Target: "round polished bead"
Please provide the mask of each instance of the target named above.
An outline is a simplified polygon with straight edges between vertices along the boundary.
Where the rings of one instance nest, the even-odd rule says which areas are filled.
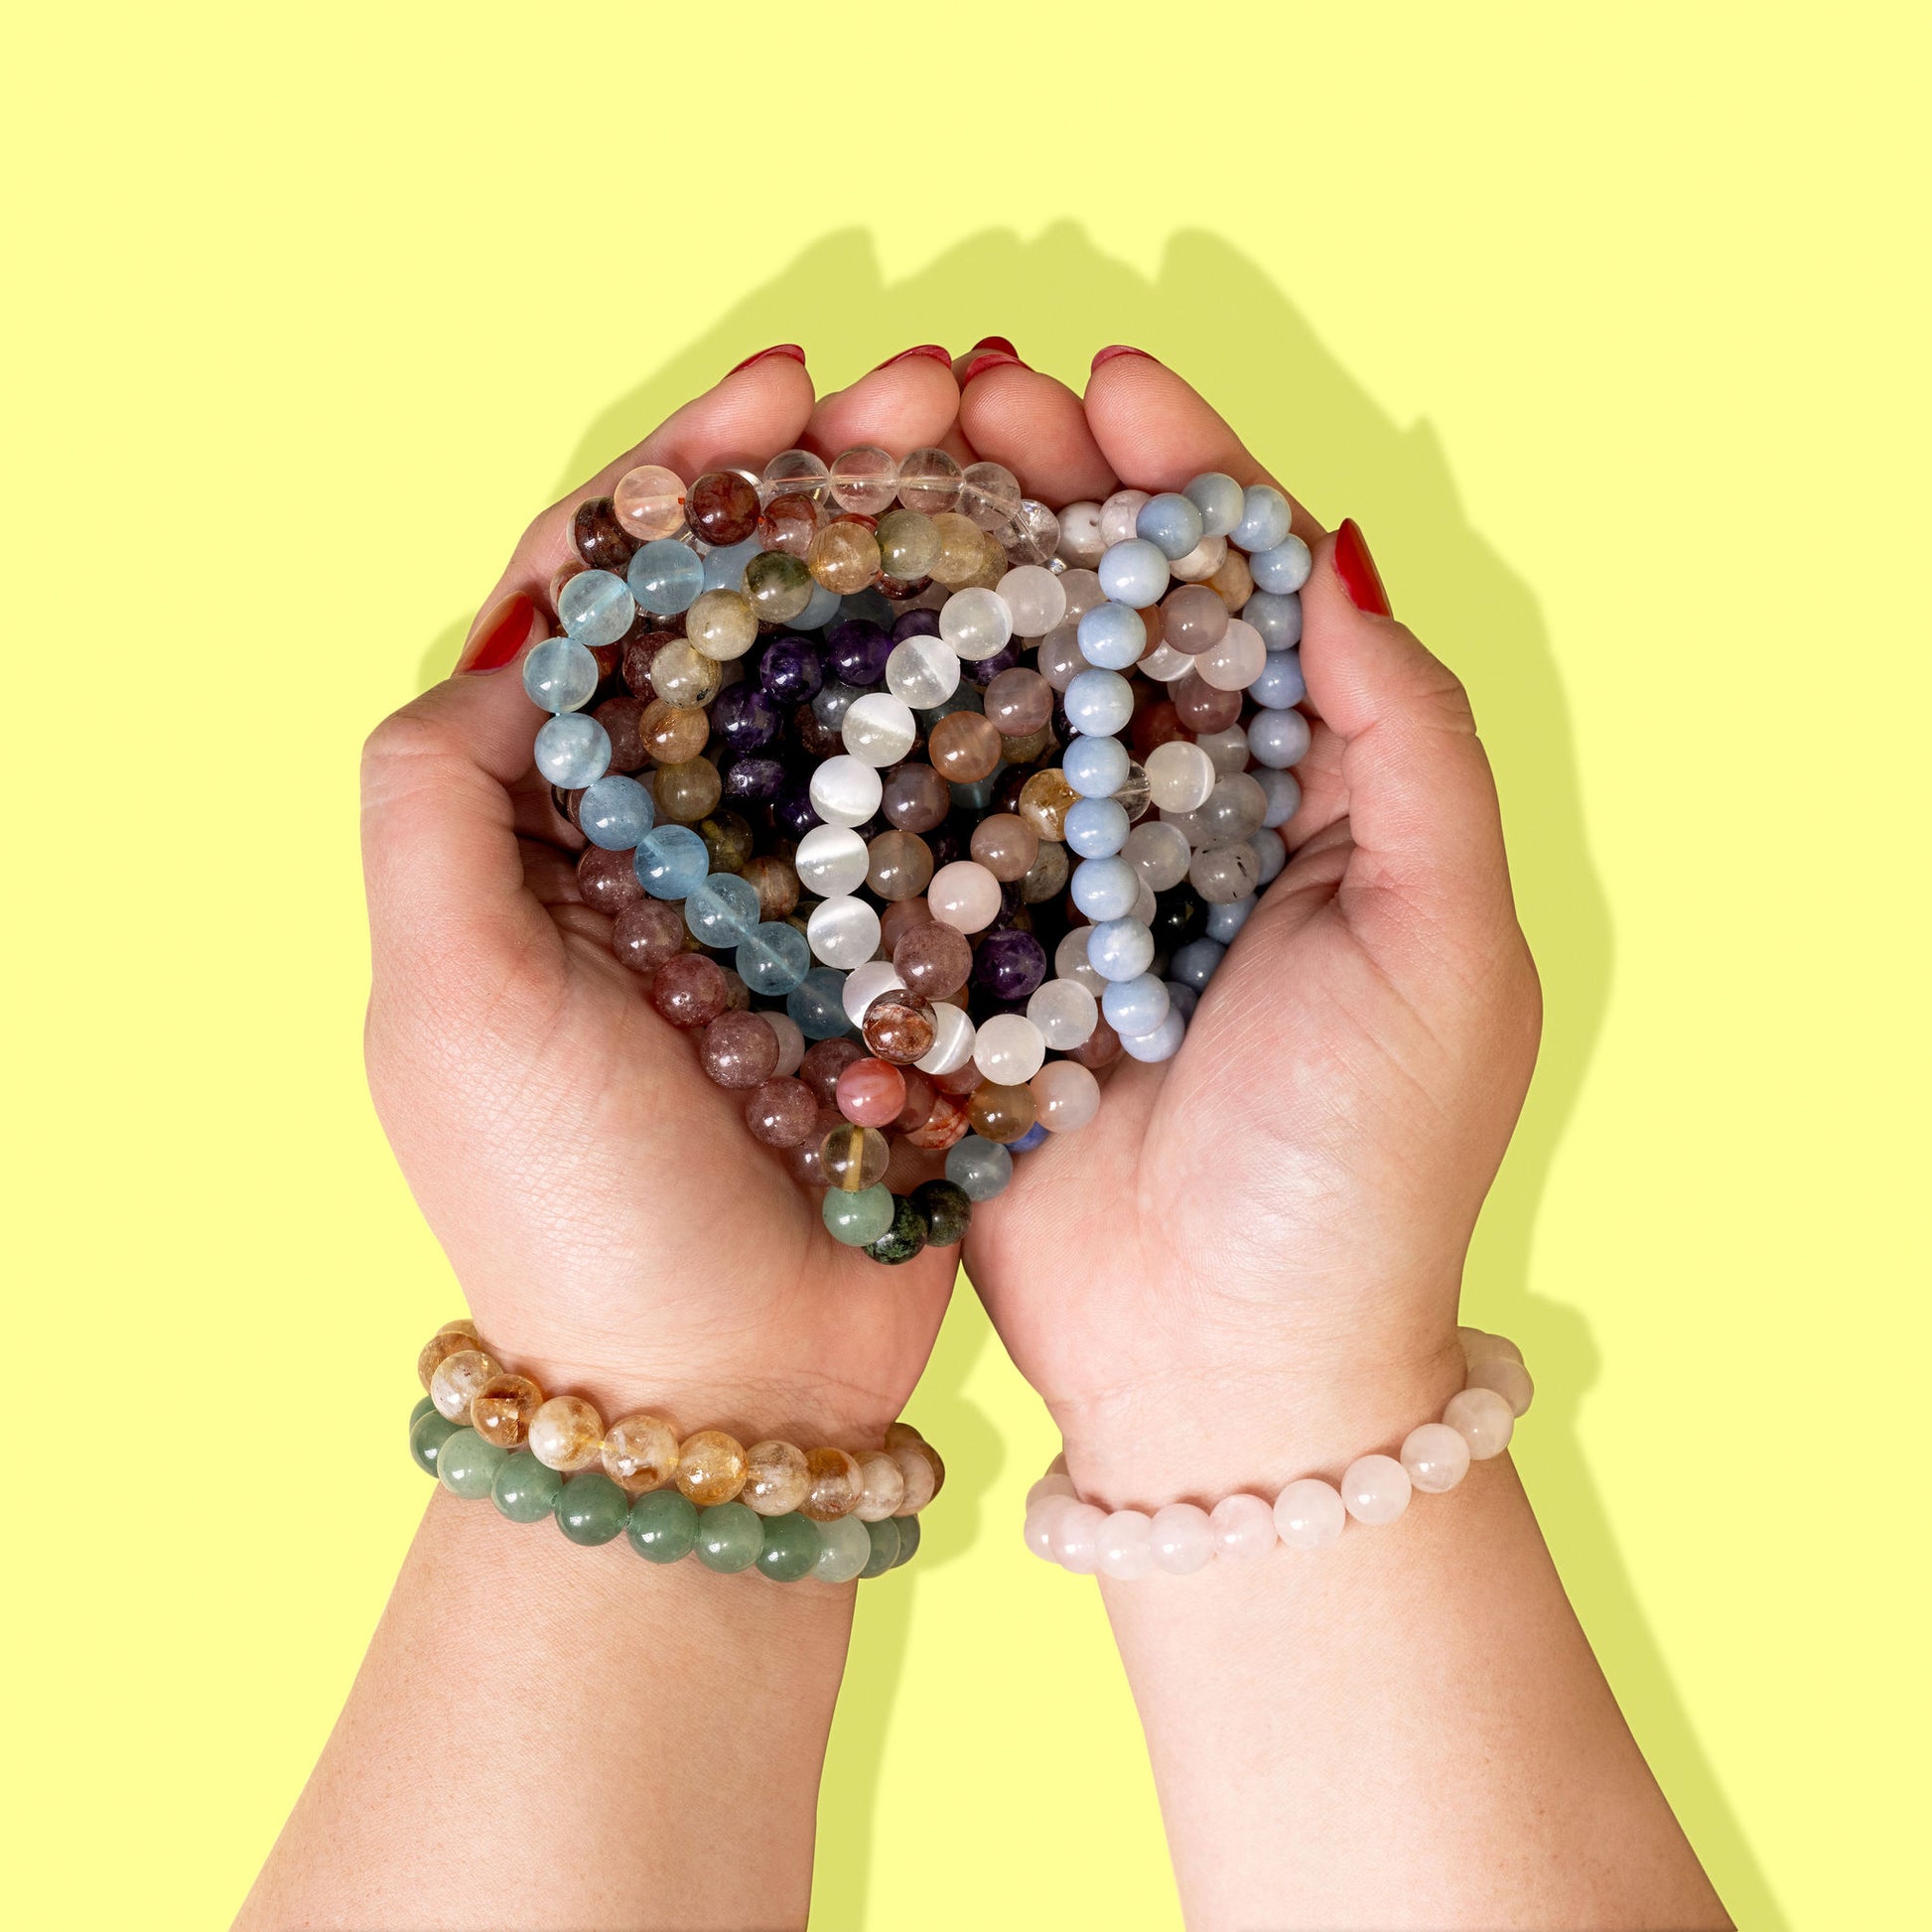
[[[729,986],[720,967],[702,953],[681,953],[658,969],[650,989],[651,1004],[664,1020],[683,1031],[706,1027],[726,1010],[729,1000]]]
[[[835,1240],[849,1246],[864,1246],[882,1237],[892,1226],[896,1210],[894,1196],[885,1186],[874,1184],[856,1192],[848,1192],[835,1187],[828,1190],[822,1201],[822,1217],[827,1230]]]
[[[1102,590],[1108,599],[1141,610],[1157,604],[1170,582],[1169,560],[1155,544],[1135,537],[1109,546],[1096,568]]]
[[[1163,810],[1177,812],[1193,811],[1207,800],[1217,776],[1209,757],[1191,742],[1176,740],[1156,747],[1144,760],[1153,804]]]
[[[858,827],[879,811],[884,787],[878,770],[847,754],[826,759],[811,776],[809,791],[812,807],[827,825]]]
[[[874,1187],[883,1179],[890,1158],[890,1149],[885,1137],[875,1129],[842,1120],[823,1136],[819,1154],[820,1170],[826,1184],[850,1194]]]
[[[533,703],[552,714],[572,713],[588,703],[596,691],[600,674],[596,656],[584,643],[570,637],[549,638],[533,647],[523,661],[522,680],[526,693]]]
[[[876,535],[861,522],[841,517],[824,525],[812,536],[805,559],[810,575],[825,589],[846,596],[863,590],[875,581],[881,570],[881,553]]]
[[[1072,852],[1083,858],[1111,857],[1121,852],[1131,828],[1125,809],[1113,798],[1082,797],[1065,815],[1066,844]]]
[[[758,487],[749,478],[729,469],[709,472],[695,479],[686,494],[685,513],[692,530],[708,544],[719,547],[743,542],[756,530],[759,504]]]
[[[411,1456],[426,1473],[434,1476],[441,1449],[459,1426],[432,1409],[417,1415],[410,1425],[409,1444]]]
[[[498,1512],[512,1522],[527,1524],[553,1517],[564,1477],[543,1463],[527,1449],[519,1449],[505,1456],[490,1490],[491,1499]]]
[[[469,1425],[487,1441],[507,1450],[525,1442],[531,1422],[544,1399],[539,1386],[527,1376],[501,1371],[484,1382],[472,1397],[468,1417]]]
[[[1054,1511],[1048,1531],[1049,1552],[1053,1560],[1072,1575],[1092,1575],[1100,1566],[1100,1537],[1106,1521],[1106,1513],[1093,1505],[1081,1502],[1071,1502]]]
[[[1064,693],[1062,703],[1069,726],[1078,735],[1115,736],[1127,727],[1134,710],[1133,687],[1116,671],[1090,667],[1075,676]]]
[[[926,578],[939,555],[940,543],[939,534],[929,515],[901,507],[888,512],[881,520],[876,534],[881,556],[881,569],[885,576],[907,583]]]
[[[587,786],[579,806],[578,824],[593,845],[610,851],[628,852],[653,828],[654,814],[650,793],[628,776],[606,776]]]
[[[1500,1358],[1522,1363],[1524,1358],[1521,1349],[1507,1337],[1472,1327],[1458,1327],[1457,1334],[1467,1365],[1471,1367],[1483,1362]],[[475,1334],[473,1324],[445,1324],[445,1333],[454,1327]]]
[[[657,899],[680,900],[705,881],[710,869],[709,853],[700,834],[681,824],[659,824],[643,836],[637,844],[634,865],[637,878],[647,894]]]
[[[1291,533],[1273,548],[1254,553],[1249,558],[1250,569],[1258,589],[1271,594],[1286,595],[1300,592],[1311,573],[1311,554],[1309,546],[1302,538]]]
[[[550,717],[537,733],[533,759],[540,773],[552,784],[566,790],[582,789],[604,775],[610,763],[611,746],[608,734],[596,719],[576,712]]]
[[[585,647],[616,644],[630,627],[636,615],[636,603],[623,578],[607,570],[592,568],[570,578],[557,596],[558,617],[572,640]],[[546,702],[532,690],[531,695],[540,703]]]
[[[1030,1512],[1037,1502],[1048,1496],[1074,1497],[1077,1493],[1074,1484],[1063,1468],[1055,1467],[1035,1481],[1026,1494],[1025,1506]]]
[[[694,1549],[699,1562],[712,1571],[727,1574],[742,1573],[756,1563],[762,1545],[763,1526],[760,1517],[741,1502],[729,1501],[697,1509]]]
[[[783,997],[799,985],[810,968],[810,941],[794,927],[781,921],[762,921],[741,940],[734,957],[734,965],[752,993],[766,998]],[[767,1014],[762,1017],[774,1022],[784,1017]]]
[[[757,1562],[758,1571],[773,1582],[788,1583],[800,1581],[813,1574],[821,1549],[818,1526],[803,1514],[787,1513],[770,1516],[762,1522],[760,1547]]]
[[[727,662],[743,656],[757,638],[758,619],[749,601],[736,590],[716,589],[703,592],[692,604],[686,616],[686,638],[695,650],[716,661]]]
[[[1471,1460],[1469,1444],[1459,1432],[1444,1422],[1423,1424],[1406,1436],[1400,1450],[1401,1463],[1415,1489],[1428,1494],[1444,1493],[1455,1487],[1465,1475]]]
[[[651,973],[683,950],[687,928],[675,904],[648,898],[624,906],[616,919],[612,942],[614,954],[626,966],[639,973]]]
[[[876,996],[867,1007],[861,1027],[862,1037],[876,1056],[899,1066],[920,1064],[938,1039],[938,1015],[940,1010],[902,988],[890,988]]]
[[[1197,1573],[1216,1555],[1216,1535],[1208,1512],[1191,1503],[1172,1503],[1155,1512],[1150,1522],[1148,1538],[1152,1567],[1168,1575],[1183,1576]]]
[[[1230,620],[1221,640],[1195,659],[1195,671],[1202,681],[1214,689],[1229,693],[1240,693],[1261,674],[1269,654],[1260,633],[1242,620]]]
[[[807,924],[807,936],[815,956],[829,966],[849,970],[870,960],[878,946],[880,934],[879,914],[869,903],[851,895],[825,899],[813,909]]]
[[[746,1122],[755,1139],[765,1145],[778,1148],[795,1148],[818,1138],[819,1103],[809,1088],[795,1078],[773,1077],[756,1088],[747,1099],[745,1110]]]
[[[1203,539],[1205,533],[1202,513],[1192,500],[1180,492],[1163,492],[1149,498],[1138,513],[1135,526],[1137,537],[1151,543],[1170,561],[1176,561],[1187,556]]]
[[[1291,508],[1283,493],[1271,485],[1258,483],[1245,487],[1242,519],[1227,533],[1232,544],[1251,555],[1272,550],[1283,543],[1290,533]]]
[[[977,1066],[991,1083],[1012,1087],[1032,1080],[1041,1067],[1047,1047],[1039,1030],[1024,1016],[997,1013],[978,1025],[973,1055]]]
[[[1099,1084],[1091,1071],[1072,1060],[1058,1060],[1042,1067],[1031,1079],[1039,1124],[1054,1133],[1074,1132],[1090,1124],[1097,1114],[1100,1102]]]
[[[970,1223],[971,1201],[962,1189],[947,1179],[933,1179],[921,1183],[908,1198],[924,1222],[928,1244],[937,1247],[953,1246],[963,1239]]]
[[[911,752],[918,733],[911,709],[903,700],[888,692],[872,691],[862,695],[849,707],[841,724],[841,735],[846,751],[867,765],[882,767],[899,762]]]
[[[972,784],[991,776],[1001,762],[1004,745],[996,726],[982,714],[962,710],[948,715],[933,726],[928,743],[928,755],[938,776],[950,784]]]
[[[1250,753],[1257,763],[1270,770],[1284,770],[1300,763],[1307,755],[1311,742],[1311,728],[1305,716],[1295,709],[1259,712],[1250,722],[1247,732]]]
[[[664,644],[651,659],[648,683],[657,700],[681,708],[701,708],[711,703],[723,688],[724,664],[700,653],[681,635]]]
[[[1080,737],[1065,748],[1062,766],[1063,776],[1070,789],[1086,798],[1107,798],[1119,791],[1129,776],[1130,758],[1126,747],[1117,740],[1109,738]]]
[[[798,1506],[804,1516],[815,1522],[829,1521],[853,1513],[863,1489],[863,1477],[859,1462],[850,1452],[835,1447],[820,1447],[811,1450],[806,1458],[808,1485],[805,1496]]]
[[[599,1459],[604,1433],[603,1421],[595,1406],[581,1397],[565,1395],[550,1398],[537,1409],[529,1424],[528,1440],[531,1452],[549,1468],[567,1472],[587,1469]]]
[[[1104,551],[1106,541],[1101,532],[1101,505],[1089,498],[1063,505],[1059,512],[1059,539],[1057,555],[1073,568],[1090,568]]]
[[[902,934],[894,949],[892,964],[906,990],[929,1001],[940,999],[963,988],[973,968],[973,954],[970,942],[956,925],[934,919]]]
[[[1150,928],[1138,917],[1125,916],[1105,920],[1091,928],[1088,935],[1087,963],[1104,981],[1115,984],[1139,978],[1149,971],[1155,955],[1155,941]]]
[[[801,887],[808,892],[827,898],[855,892],[865,881],[869,860],[867,841],[851,826],[826,824],[814,827],[798,842],[793,861]]]
[[[1149,972],[1135,977],[1109,983],[1101,1001],[1101,1010],[1109,1026],[1126,1041],[1154,1034],[1169,1019],[1171,1003],[1164,983]]]
[[[1144,1512],[1133,1508],[1109,1512],[1097,1536],[1098,1569],[1101,1574],[1118,1581],[1136,1581],[1149,1575],[1154,1567],[1151,1539],[1151,1518]]]
[[[1341,1498],[1349,1514],[1366,1525],[1376,1526],[1391,1523],[1407,1509],[1412,1493],[1412,1482],[1401,1461],[1384,1453],[1375,1453],[1356,1458],[1344,1471],[1340,1485]]]
[[[1177,1007],[1171,1006],[1166,1019],[1151,1032],[1130,1036],[1114,1034],[1120,1049],[1129,1057],[1145,1063],[1157,1063],[1173,1057],[1182,1042],[1186,1027],[1185,1017]]]
[[[871,1554],[860,1573],[861,1581],[881,1576],[896,1566],[901,1540],[898,1520],[889,1518],[864,1524],[871,1546]]]
[[[1211,904],[1230,902],[1247,897],[1256,891],[1259,883],[1259,860],[1253,848],[1244,841],[1207,847],[1195,854],[1189,867],[1189,882],[1204,900]]]
[[[983,1139],[1005,1145],[1020,1140],[1036,1123],[1036,1107],[1031,1087],[987,1081],[975,1088],[968,1103],[973,1131]]]
[[[1274,1506],[1274,1521],[1281,1542],[1291,1550],[1310,1551],[1329,1547],[1339,1539],[1345,1526],[1347,1512],[1341,1494],[1332,1483],[1311,1477],[1291,1482],[1282,1490]]]
[[[853,1515],[832,1520],[815,1526],[818,1548],[811,1574],[814,1581],[827,1584],[846,1584],[859,1578],[871,1556],[873,1546],[867,1523]]]
[[[1228,1563],[1253,1563],[1275,1547],[1275,1512],[1259,1497],[1238,1492],[1231,1496],[1223,1496],[1208,1513],[1208,1526],[1213,1530],[1215,1553]]]
[[[1050,722],[1054,693],[1038,672],[1021,665],[1001,670],[984,688],[984,714],[1004,738],[1017,738],[1038,730]]]
[[[868,1524],[896,1515],[901,1504],[905,1488],[904,1474],[892,1454],[884,1450],[868,1450],[858,1454],[859,1488],[852,1514]]]
[[[980,821],[973,831],[970,846],[973,862],[984,867],[997,882],[1010,883],[1024,879],[1037,858],[1039,837],[1027,822],[1014,813],[995,813]]]
[[[1004,574],[994,594],[1007,611],[1012,634],[1031,639],[1043,636],[1065,621],[1066,597],[1058,576],[1037,564],[1025,564]],[[979,594],[969,592],[958,595],[975,596]]]
[[[437,1365],[431,1376],[428,1391],[434,1407],[444,1418],[460,1426],[469,1425],[473,1400],[501,1371],[500,1365],[472,1341],[466,1347],[449,1353]]]
[[[1034,934],[1014,928],[989,931],[980,943],[975,959],[972,983],[1005,1005],[1027,999],[1044,980],[1046,964],[1044,951]]]
[[[667,468],[655,465],[643,465],[624,473],[612,491],[613,510],[618,522],[627,534],[641,542],[673,537],[684,525],[685,483]]]
[[[802,560],[775,549],[759,553],[747,563],[744,578],[744,596],[760,623],[786,623],[799,617],[812,597],[814,581]]]
[[[1245,512],[1245,497],[1241,485],[1232,478],[1222,473],[1204,473],[1188,483],[1183,493],[1201,514],[1203,531],[1208,535],[1227,536],[1240,523]]]
[[[947,451],[933,447],[923,447],[909,452],[898,464],[897,472],[897,501],[906,508],[930,516],[956,510],[960,494],[961,467]]]
[[[759,923],[757,889],[739,875],[712,872],[690,889],[684,899],[684,916],[691,932],[702,944],[723,949],[741,943]]]
[[[837,1105],[846,1118],[862,1127],[880,1129],[893,1125],[905,1106],[906,1084],[904,1073],[896,1065],[870,1056],[853,1061],[839,1076],[835,1092]]]
[[[686,543],[664,539],[644,543],[630,559],[625,571],[625,584],[637,606],[655,615],[670,616],[686,612],[703,590],[703,564]]]
[[[747,1476],[746,1451],[738,1440],[723,1431],[705,1430],[690,1436],[679,1445],[675,1478],[679,1490],[701,1508],[726,1503],[738,1496]]]
[[[931,1009],[930,1020],[933,1030],[932,1045],[912,1062],[922,1073],[943,1078],[954,1075],[970,1064],[976,1028],[962,1007],[940,1002]],[[947,1129],[939,1138],[915,1143],[922,1146],[938,1147],[949,1146],[957,1134]],[[877,1042],[869,1039],[876,1051],[880,1050]]]
[[[1091,1035],[1098,1017],[1098,1004],[1089,988],[1077,981],[1061,978],[1043,983],[1028,1001],[1027,1016],[1039,1031],[1049,1050],[1067,1052],[1084,1042]]]
[[[1052,1532],[1059,1514],[1078,1500],[1069,1490],[1042,1494],[1029,1503],[1025,1515],[1023,1535],[1028,1549],[1044,1560],[1052,1561]]]
[[[419,1380],[427,1394],[435,1369],[451,1354],[482,1347],[475,1323],[467,1317],[443,1324],[419,1353],[417,1368]]]
[[[939,1492],[944,1483],[945,1471],[943,1462],[929,1444],[901,1424],[896,1424],[888,1433],[887,1450],[899,1466],[905,1487],[897,1514],[901,1521],[924,1509]]]
[[[470,1428],[457,1428],[445,1440],[436,1460],[436,1476],[445,1488],[465,1499],[480,1499],[488,1495],[508,1452],[505,1449],[485,1439]]]
[[[1176,948],[1171,959],[1170,970],[1173,977],[1181,984],[1197,992],[1204,990],[1225,956],[1226,948],[1218,941],[1204,936]]]
[[[605,1472],[630,1497],[661,1487],[675,1475],[678,1457],[678,1437],[671,1424],[662,1417],[640,1411],[620,1419],[607,1430],[600,1453]]]
[[[739,1498],[760,1516],[773,1517],[796,1511],[804,1501],[810,1485],[805,1453],[792,1444],[775,1440],[757,1443],[746,1451],[747,1475]]]
[[[623,1490],[602,1471],[588,1469],[565,1478],[555,1508],[555,1518],[565,1538],[577,1544],[591,1546],[606,1544],[623,1532],[627,1520],[630,1500]]]
[[[887,686],[892,695],[914,710],[929,711],[945,703],[960,688],[960,657],[941,639],[915,634],[895,645],[889,655],[885,672]]]
[[[1140,511],[1150,499],[1150,492],[1132,488],[1124,488],[1111,494],[1101,505],[1099,522],[1102,538],[1107,546],[1116,545],[1134,538]]]
[[[958,660],[978,661],[992,658],[1004,649],[1015,632],[1013,613],[1002,595],[991,589],[971,588],[955,591],[939,612],[939,639]]]
[[[839,453],[829,467],[829,493],[842,508],[874,516],[880,515],[892,505],[898,490],[898,465],[887,450],[876,446],[856,446]]]
[[[1074,905],[1091,920],[1098,922],[1125,917],[1131,913],[1137,901],[1141,881],[1131,862],[1121,856],[1085,860],[1073,870],[1069,889]]]
[[[977,1204],[996,1197],[1011,1181],[1013,1163],[1007,1147],[970,1133],[948,1151],[946,1159],[946,1178]]]
[[[1534,1394],[1534,1384],[1528,1371],[1520,1362],[1501,1356],[1493,1356],[1480,1361],[1470,1368],[1466,1385],[1472,1389],[1488,1389],[1500,1395],[1510,1408],[1513,1418],[1519,1418],[1530,1409]]]
[[[887,993],[903,990],[895,967],[888,959],[870,961],[846,975],[841,997],[844,1012],[855,1027],[862,1028],[874,1003]]]
[[[998,916],[1001,908],[1001,883],[983,866],[971,860],[947,864],[934,873],[925,896],[934,920],[966,934],[982,930]]]
[[[1010,522],[1020,508],[1023,496],[1018,481],[1011,470],[995,462],[981,461],[965,467],[961,475],[960,510],[982,531],[995,532]]]
[[[790,449],[770,458],[761,472],[759,487],[760,497],[766,502],[782,496],[797,496],[809,501],[821,500],[827,491],[828,467],[821,459],[803,449]]]
[[[627,1538],[633,1550],[647,1561],[658,1564],[676,1563],[691,1553],[698,1539],[699,1513],[691,1501],[674,1488],[663,1488],[640,1495],[630,1506],[625,1526]]]

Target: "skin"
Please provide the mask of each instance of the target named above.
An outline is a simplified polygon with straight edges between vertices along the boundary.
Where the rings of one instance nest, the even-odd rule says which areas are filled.
[[[1316,524],[1296,511],[1317,554],[1303,654],[1317,725],[1288,866],[1232,950],[1172,1066],[1118,1068],[1096,1124],[1023,1162],[1014,1187],[975,1216],[965,1260],[1009,1347],[1059,1422],[1081,1493],[1114,1505],[1266,1487],[1394,1443],[1459,1383],[1454,1295],[1471,1227],[1523,1098],[1538,1032],[1535,977],[1512,911],[1493,792],[1459,686],[1397,624],[1353,610]],[[748,1142],[739,1099],[714,1087],[608,950],[610,923],[577,897],[572,834],[529,766],[533,717],[515,669],[454,676],[378,728],[364,756],[365,857],[373,947],[367,1063],[384,1129],[494,1351],[553,1391],[759,1437],[869,1446],[909,1401],[950,1292],[952,1250],[886,1271],[830,1241],[813,1200]],[[643,1568],[622,1544],[581,1551],[437,1493],[334,1736],[236,1922],[240,1925],[799,1926],[806,1916],[817,1783],[849,1631],[853,1590]],[[1479,1466],[1457,1496],[1308,1562],[1215,1567],[1183,1584],[1105,1587],[1145,1724],[1189,1925],[1725,1924],[1724,1916],[1614,1710],[1505,1461]],[[483,611],[519,589],[542,601],[575,504],[643,461],[691,476],[744,452],[931,444],[1008,463],[1047,500],[1176,485],[1203,468],[1262,474],[1200,397],[1146,357],[1104,362],[1082,396],[1018,364],[908,358],[821,400],[799,361],[771,354],[735,373],[530,526]],[[730,1793],[729,1859],[688,1823]]]

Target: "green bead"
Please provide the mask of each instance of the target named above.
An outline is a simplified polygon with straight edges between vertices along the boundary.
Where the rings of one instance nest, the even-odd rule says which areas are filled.
[[[762,1526],[762,1539],[758,1561],[759,1571],[774,1582],[787,1583],[801,1580],[811,1574],[819,1556],[820,1542],[818,1525],[802,1514],[790,1512],[765,1519]]]
[[[418,1417],[411,1427],[409,1442],[411,1454],[420,1468],[434,1477],[440,1450],[449,1437],[456,1432],[457,1425],[444,1418],[432,1408],[428,1413]]]
[[[667,1487],[640,1495],[630,1506],[626,1528],[631,1547],[647,1561],[660,1564],[675,1563],[691,1553],[699,1536],[699,1516],[696,1507],[679,1490]]]
[[[837,1241],[853,1246],[865,1246],[877,1240],[892,1228],[896,1210],[894,1196],[882,1183],[852,1193],[836,1188],[828,1189],[822,1203],[822,1218],[827,1229]]]
[[[424,1415],[433,1411],[434,1407],[433,1399],[426,1394],[414,1406],[410,1415],[410,1427],[412,1432],[417,1421]]]
[[[887,1518],[866,1524],[871,1550],[867,1561],[859,1573],[860,1579],[870,1579],[882,1575],[892,1568],[897,1559],[899,1541],[898,1519]]]
[[[929,1243],[936,1247],[952,1246],[962,1239],[970,1223],[972,1203],[969,1196],[958,1185],[943,1179],[933,1179],[916,1187],[908,1198],[926,1219]]]
[[[909,1562],[918,1550],[922,1535],[919,1518],[914,1515],[897,1519],[899,1535],[899,1547],[892,1567],[897,1568]]]
[[[762,1543],[762,1520],[744,1503],[733,1501],[707,1508],[699,1512],[695,1548],[699,1561],[707,1568],[723,1573],[737,1573],[757,1562]]]
[[[897,1265],[910,1260],[926,1248],[928,1237],[927,1225],[923,1215],[910,1197],[897,1198],[893,1223],[885,1234],[867,1246],[865,1252],[874,1259],[889,1265]]]
[[[844,1584],[858,1579],[872,1556],[872,1541],[867,1523],[849,1514],[819,1525],[820,1547],[812,1575],[816,1581],[831,1584]]]
[[[445,1440],[437,1458],[437,1476],[444,1486],[458,1496],[472,1500],[489,1496],[495,1478],[507,1456],[507,1450],[482,1437],[474,1429],[458,1428]]]
[[[519,1449],[505,1456],[489,1493],[498,1512],[515,1523],[534,1523],[554,1514],[563,1486],[562,1474],[540,1462],[528,1449]]]
[[[608,1475],[598,1470],[584,1470],[565,1479],[555,1506],[556,1521],[566,1538],[583,1546],[608,1543],[623,1531],[628,1513],[628,1500],[623,1490]]]

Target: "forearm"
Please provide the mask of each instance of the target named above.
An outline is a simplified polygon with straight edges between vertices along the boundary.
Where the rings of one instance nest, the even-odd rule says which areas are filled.
[[[623,1543],[577,1548],[544,1523],[523,1527],[438,1489],[426,1514],[341,1720],[236,1923],[242,1928],[401,1925],[426,1928],[800,1927],[807,1914],[818,1781],[851,1625],[853,1588],[711,1573],[692,1560],[659,1569],[641,1562]]]

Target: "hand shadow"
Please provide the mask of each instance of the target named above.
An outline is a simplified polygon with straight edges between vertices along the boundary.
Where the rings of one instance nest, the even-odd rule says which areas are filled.
[[[902,280],[886,281],[874,238],[858,228],[826,236],[682,347],[587,428],[556,493],[602,467],[750,350],[773,341],[799,341],[825,390],[912,343],[942,341],[958,350],[996,331],[1020,343],[1030,362],[1080,382],[1094,348],[1118,341],[1141,345],[1198,381],[1259,457],[1329,526],[1347,512],[1365,523],[1398,609],[1466,682],[1500,783],[1519,907],[1546,985],[1547,1025],[1531,1099],[1479,1228],[1465,1301],[1471,1318],[1516,1337],[1538,1370],[1542,1397],[1516,1456],[1539,1503],[1570,1591],[1632,1726],[1685,1829],[1737,1921],[1775,1932],[1787,1924],[1704,1753],[1643,1613],[1578,1441],[1577,1417],[1599,1363],[1582,1312],[1530,1292],[1527,1258],[1549,1171],[1590,1059],[1608,999],[1612,949],[1608,912],[1588,854],[1565,695],[1535,596],[1465,520],[1442,447],[1427,424],[1395,425],[1258,267],[1221,238],[1195,229],[1173,236],[1153,279],[1102,252],[1077,224],[1059,223],[1028,242],[1005,230],[976,234]],[[866,1590],[833,1744],[842,1794],[821,1818],[813,1919],[837,1927],[865,1924],[877,1776],[921,1577],[967,1552],[1003,1452],[991,1423],[962,1393],[991,1333],[976,1299],[958,1294],[911,1414],[948,1454],[950,1479],[915,1567]],[[422,662],[422,687],[442,677],[467,631],[467,618],[441,633]]]

